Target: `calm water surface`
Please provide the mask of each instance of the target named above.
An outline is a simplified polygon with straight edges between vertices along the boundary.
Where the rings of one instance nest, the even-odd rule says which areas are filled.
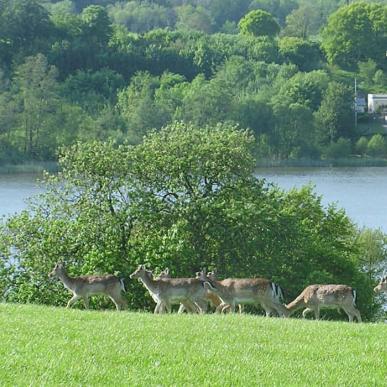
[[[26,199],[31,196],[43,192],[43,188],[37,183],[37,179],[41,178],[42,174],[0,174],[0,216],[6,215],[7,216],[17,213],[26,208]]]
[[[363,168],[286,168],[259,169],[256,173],[256,177],[263,177],[272,182],[287,190],[296,187],[300,187],[307,184],[313,184],[317,193],[322,195],[322,202],[326,204],[334,202],[340,207],[345,209],[349,217],[361,227],[380,228],[387,233],[387,167],[365,167]]]
[[[380,228],[387,233],[387,168],[383,167],[377,168],[275,168],[259,169],[255,172],[257,177],[263,177],[287,190],[307,184],[313,184],[317,193],[322,195],[324,205],[334,201],[340,207],[344,208],[349,216],[360,226],[364,226],[372,228]],[[26,207],[26,199],[32,195],[42,192],[43,188],[36,183],[36,179],[41,176],[34,174],[0,175],[0,215],[9,215],[20,211]]]

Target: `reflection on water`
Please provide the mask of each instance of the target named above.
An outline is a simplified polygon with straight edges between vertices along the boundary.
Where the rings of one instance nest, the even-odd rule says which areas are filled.
[[[335,201],[338,206],[344,208],[349,216],[360,226],[364,226],[372,228],[380,228],[387,233],[387,167],[367,167],[365,168],[274,168],[256,169],[257,178],[265,178],[270,182],[274,183],[287,190],[296,187],[300,187],[307,184],[314,184],[316,192],[322,195],[324,205]],[[0,175],[0,215],[9,215],[20,211],[26,207],[26,199],[32,195],[42,192],[43,190],[35,181],[41,175],[33,174]]]

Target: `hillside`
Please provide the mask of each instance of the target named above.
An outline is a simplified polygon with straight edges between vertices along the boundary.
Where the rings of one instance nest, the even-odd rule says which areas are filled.
[[[255,316],[177,315],[155,316],[151,314],[84,311],[37,306],[27,306],[0,304],[0,379],[2,385],[157,385],[356,385],[386,385],[387,355],[387,326],[382,324],[351,324],[340,322],[269,319]]]

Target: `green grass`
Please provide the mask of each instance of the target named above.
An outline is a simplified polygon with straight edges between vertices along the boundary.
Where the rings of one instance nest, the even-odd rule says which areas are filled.
[[[387,324],[350,324],[345,322],[313,321],[303,321],[296,319],[267,318],[247,315],[155,315],[143,313],[71,310],[49,307],[0,304],[0,385],[107,385],[111,386],[194,385],[234,386],[239,385],[321,385],[362,386],[387,385]]]

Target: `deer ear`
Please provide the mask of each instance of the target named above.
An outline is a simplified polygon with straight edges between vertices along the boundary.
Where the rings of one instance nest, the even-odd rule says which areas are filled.
[[[143,265],[139,265],[139,269],[141,270],[145,270],[145,265],[141,264]]]
[[[167,268],[164,270],[165,274],[169,274],[169,268]]]

